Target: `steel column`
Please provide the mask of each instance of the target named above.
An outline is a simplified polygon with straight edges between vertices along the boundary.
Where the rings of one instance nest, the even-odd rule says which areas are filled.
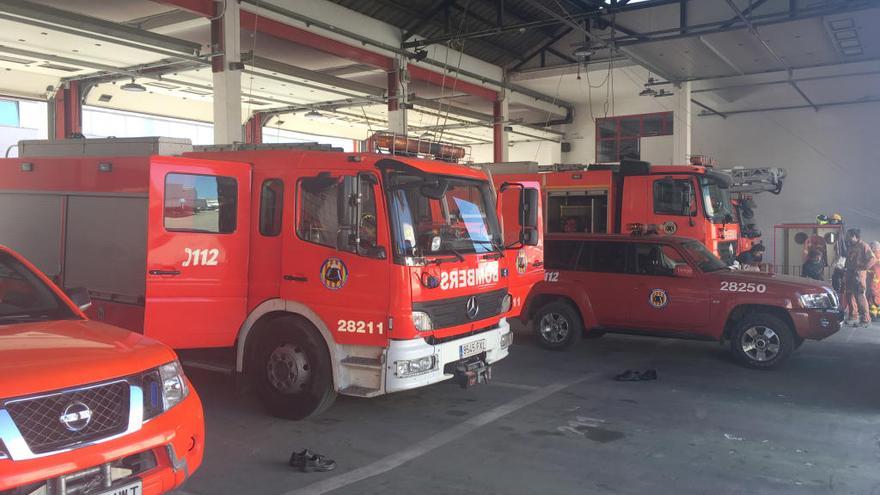
[[[64,84],[56,93],[53,108],[54,112],[52,124],[54,128],[53,135],[54,139],[66,139],[82,134],[82,106],[80,84],[78,81],[71,81]]]
[[[267,120],[266,115],[261,112],[254,112],[244,125],[245,142],[249,144],[262,144],[263,140],[263,128]]]
[[[504,117],[502,109],[502,101],[496,100],[493,104],[493,161],[497,163],[504,162],[506,153],[505,154]]]

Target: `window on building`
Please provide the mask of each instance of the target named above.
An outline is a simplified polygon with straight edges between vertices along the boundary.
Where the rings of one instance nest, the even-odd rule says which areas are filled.
[[[624,159],[640,159],[640,139],[644,137],[664,136],[673,134],[673,112],[657,113],[603,118],[597,120],[596,133],[596,160],[600,163],[618,162]]]
[[[164,203],[164,227],[169,231],[208,233],[233,233],[236,228],[237,202],[237,182],[234,178],[217,176],[172,173],[166,176]]]
[[[20,123],[19,102],[12,100],[0,100],[0,126],[19,127]]]
[[[283,198],[284,185],[282,179],[269,179],[264,181],[261,190],[259,226],[261,235],[266,236],[276,236],[280,234],[282,226]]]

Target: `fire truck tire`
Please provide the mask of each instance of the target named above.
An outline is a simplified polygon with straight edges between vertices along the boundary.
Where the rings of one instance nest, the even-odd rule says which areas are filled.
[[[740,361],[747,366],[758,369],[770,369],[786,359],[797,346],[795,336],[789,324],[774,315],[763,313],[750,313],[737,323],[730,336],[731,350]]]
[[[572,346],[583,334],[583,326],[580,315],[572,305],[565,302],[557,301],[546,304],[538,310],[534,320],[534,331],[540,346],[552,350],[564,350]]]
[[[273,321],[257,339],[250,368],[260,398],[271,414],[281,418],[298,420],[319,414],[329,408],[335,400],[336,392],[333,384],[331,362],[328,350],[319,334],[295,317],[283,317]]]

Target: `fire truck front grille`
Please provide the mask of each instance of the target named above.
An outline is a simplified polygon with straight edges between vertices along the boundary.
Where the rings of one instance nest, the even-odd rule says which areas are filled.
[[[507,289],[501,289],[496,291],[480,294],[433,301],[413,303],[412,311],[421,311],[429,314],[435,329],[440,329],[468,323],[500,315],[503,300],[507,293]],[[468,304],[471,297],[474,297],[478,310],[474,319],[468,316]]]
[[[49,452],[123,433],[128,427],[130,402],[129,398],[130,392],[129,384],[123,380],[105,384],[80,388],[29,398],[11,400],[3,405],[14,422],[31,451],[36,454]]]

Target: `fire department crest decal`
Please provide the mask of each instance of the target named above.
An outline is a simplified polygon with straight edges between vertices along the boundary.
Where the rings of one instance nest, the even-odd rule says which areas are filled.
[[[674,235],[677,231],[677,224],[673,221],[667,221],[662,224],[662,229],[665,234],[670,235]]]
[[[517,256],[516,261],[516,266],[517,272],[521,275],[525,274],[527,268],[528,262],[528,258],[525,249],[520,249]]]
[[[650,291],[649,300],[649,304],[653,307],[657,309],[662,309],[669,303],[667,291],[659,288],[655,288]]]
[[[341,259],[337,258],[328,258],[322,265],[320,269],[320,278],[322,283],[327,289],[334,290],[341,289],[347,281],[349,274],[347,267]]]

